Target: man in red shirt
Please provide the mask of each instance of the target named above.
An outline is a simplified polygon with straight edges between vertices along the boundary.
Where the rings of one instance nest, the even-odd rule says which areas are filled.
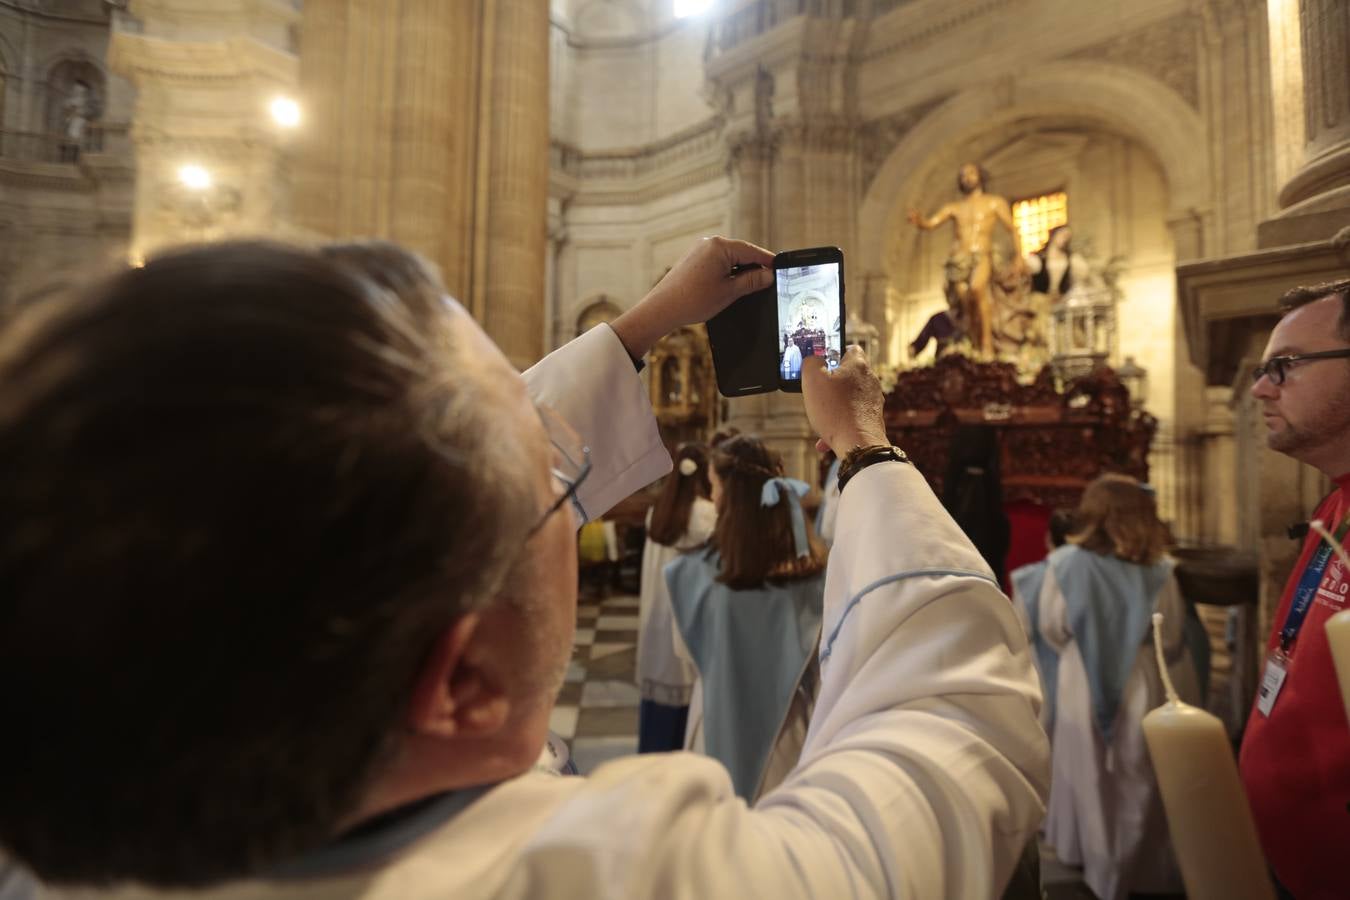
[[[1350,727],[1340,695],[1325,629],[1326,619],[1346,606],[1350,574],[1315,532],[1309,534],[1274,616],[1258,697],[1249,719],[1240,758],[1241,771],[1266,856],[1280,884],[1281,896],[1307,900],[1345,900],[1350,894]],[[1350,514],[1350,279],[1290,291],[1281,301],[1285,314],[1272,332],[1251,393],[1263,406],[1269,446],[1325,473],[1335,482],[1336,491],[1321,503],[1314,515],[1344,542]]]

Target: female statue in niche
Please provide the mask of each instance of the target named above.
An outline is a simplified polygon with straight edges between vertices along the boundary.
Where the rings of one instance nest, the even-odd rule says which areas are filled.
[[[1027,257],[1027,267],[1031,277],[1030,286],[1033,293],[1045,295],[1053,303],[1066,294],[1077,283],[1084,283],[1087,278],[1087,262],[1072,250],[1072,232],[1068,223],[1051,228],[1044,246]]]
[[[91,87],[86,81],[76,80],[72,85],[62,105],[61,162],[77,162],[84,142],[87,128],[93,109],[91,97]]]

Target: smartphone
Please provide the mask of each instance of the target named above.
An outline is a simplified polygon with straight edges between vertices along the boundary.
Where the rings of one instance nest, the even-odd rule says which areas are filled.
[[[830,369],[837,368],[845,347],[845,331],[844,272],[842,251],[834,246],[782,252],[775,257],[776,333],[777,376],[779,390],[800,393],[802,360],[810,356],[821,357]]]
[[[776,292],[771,286],[741,297],[707,322],[707,326],[718,390],[724,396],[730,398],[770,392],[778,389],[777,371],[778,361],[775,336],[777,331]]]

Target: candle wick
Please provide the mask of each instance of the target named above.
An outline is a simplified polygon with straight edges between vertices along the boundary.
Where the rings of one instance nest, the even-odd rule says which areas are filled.
[[[1163,648],[1161,626],[1164,619],[1163,614],[1155,611],[1152,615],[1152,625],[1154,644],[1160,674],[1169,704],[1174,705],[1181,704],[1169,674],[1165,659]]]
[[[1314,520],[1309,523],[1311,528],[1321,536],[1336,553],[1345,567],[1350,570],[1350,556],[1343,545],[1337,541],[1333,534],[1329,531],[1321,520]]]

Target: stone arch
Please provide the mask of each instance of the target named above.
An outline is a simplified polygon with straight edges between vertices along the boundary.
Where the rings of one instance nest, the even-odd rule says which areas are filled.
[[[613,299],[603,294],[589,298],[581,304],[581,308],[575,317],[575,334],[580,335],[596,325],[611,322],[624,311]]]
[[[1157,159],[1168,185],[1169,219],[1197,222],[1191,247],[1178,246],[1179,259],[1201,254],[1204,236],[1198,232],[1212,207],[1213,191],[1207,159],[1207,133],[1201,117],[1179,94],[1151,77],[1120,66],[1078,61],[1048,63],[1010,82],[993,82],[958,93],[923,118],[893,149],[866,190],[859,210],[858,255],[864,271],[878,273],[893,269],[896,260],[888,260],[887,236],[895,233],[917,188],[931,176],[932,162],[943,150],[967,142],[979,135],[1033,119],[1062,122],[1072,119],[1123,135],[1139,143]]]

